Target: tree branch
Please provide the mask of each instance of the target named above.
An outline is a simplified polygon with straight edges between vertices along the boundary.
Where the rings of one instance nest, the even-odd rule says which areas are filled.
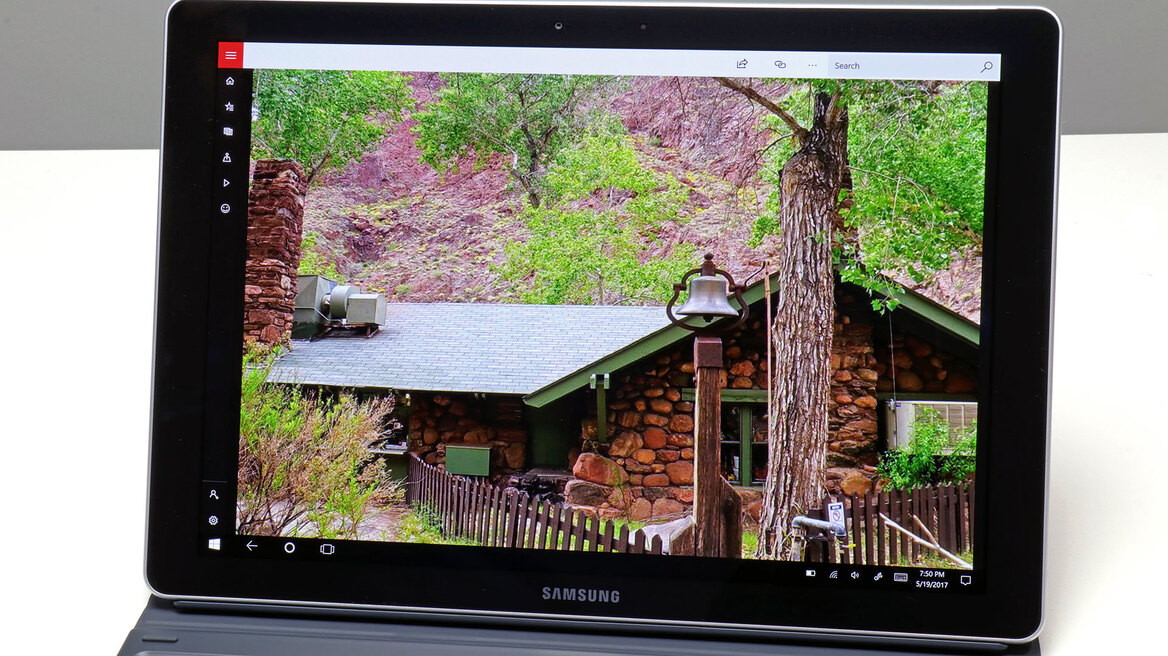
[[[932,535],[915,515],[912,516],[918,526],[922,529],[929,538],[931,542],[920,537],[902,527],[881,512],[879,515],[885,522],[889,526],[899,531],[915,542],[933,550],[960,567],[964,569],[973,569],[972,565],[946,550],[942,548]]]
[[[795,118],[774,102],[764,97],[752,88],[743,85],[730,78],[722,77],[713,77],[719,84],[740,94],[765,108],[777,116],[792,129],[793,133],[800,142],[804,141],[809,131],[797,123]]]

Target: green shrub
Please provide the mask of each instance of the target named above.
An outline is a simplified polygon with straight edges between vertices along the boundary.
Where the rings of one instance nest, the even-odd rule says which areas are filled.
[[[380,435],[394,404],[390,398],[361,401],[345,393],[331,399],[298,387],[266,383],[272,359],[251,354],[244,356],[240,421],[238,492],[238,531],[248,535],[297,535],[305,537],[353,538],[373,507],[401,498],[400,491],[390,482],[381,461],[371,458],[366,447]]]
[[[319,233],[309,230],[304,233],[301,244],[301,257],[298,268],[298,275],[319,275],[338,283],[345,283],[345,278],[339,271],[335,262],[330,261],[328,251],[317,241],[322,237]]]
[[[927,407],[918,407],[914,421],[909,427],[911,438],[906,447],[884,453],[876,472],[887,481],[885,487],[891,489],[902,489],[940,484],[964,482],[974,474],[977,437],[976,419],[968,429],[958,431],[956,435],[951,435],[949,424],[937,411]]]

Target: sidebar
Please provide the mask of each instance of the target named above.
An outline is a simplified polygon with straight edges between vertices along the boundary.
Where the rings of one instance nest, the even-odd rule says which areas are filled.
[[[219,48],[219,68],[217,73],[213,129],[212,174],[208,188],[212,201],[208,206],[207,220],[211,226],[210,287],[217,290],[237,289],[236,294],[212,294],[208,303],[211,348],[208,357],[220,361],[209,363],[212,370],[226,367],[239,368],[242,343],[243,285],[246,251],[253,81],[252,70],[237,68],[242,60],[242,44],[220,43]],[[238,453],[240,382],[237,376],[232,383],[208,379],[200,507],[200,548],[204,553],[213,554],[228,550],[235,534],[236,512],[236,474]]]

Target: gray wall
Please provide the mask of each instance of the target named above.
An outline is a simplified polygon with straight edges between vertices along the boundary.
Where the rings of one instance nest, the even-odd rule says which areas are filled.
[[[163,18],[170,0],[1,0],[0,5],[0,149],[97,148],[154,148],[158,146]],[[1168,0],[1045,0],[1061,17],[1064,28],[1063,132],[1069,133],[1168,132],[1168,75],[1164,68],[1164,31],[1168,26]],[[921,4],[898,0],[849,0],[854,4]],[[1025,2],[964,0],[965,4],[1035,4]]]

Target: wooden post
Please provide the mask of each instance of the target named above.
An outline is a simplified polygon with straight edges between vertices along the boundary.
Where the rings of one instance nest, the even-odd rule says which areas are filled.
[[[722,535],[717,529],[721,524],[721,512],[722,480],[720,468],[721,394],[720,379],[723,363],[723,350],[721,337],[696,336],[694,342],[695,394],[695,456],[694,509],[696,556],[717,557],[721,555]]]

